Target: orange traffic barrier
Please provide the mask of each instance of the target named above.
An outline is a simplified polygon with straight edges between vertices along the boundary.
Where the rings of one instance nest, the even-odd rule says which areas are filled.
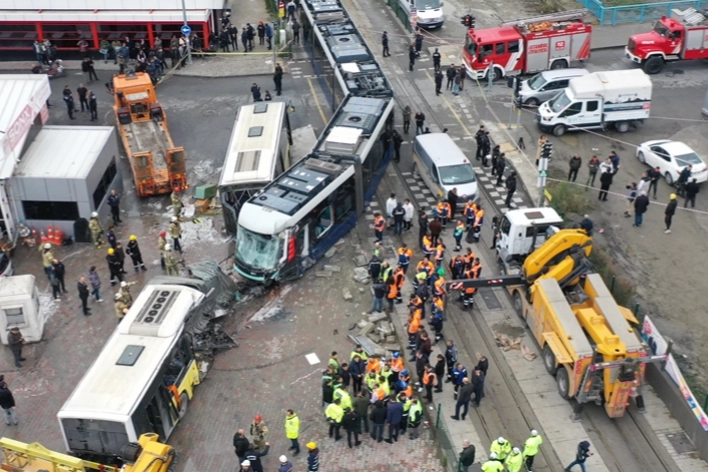
[[[40,233],[41,242],[44,243],[49,242],[43,230],[41,230]]]
[[[64,239],[65,235],[62,230],[57,227],[54,232],[54,239],[53,241],[55,245],[60,246],[63,244]]]
[[[48,229],[47,236],[48,242],[53,243],[54,241],[54,235],[53,226],[49,224]]]
[[[32,232],[31,230],[32,238],[36,240],[37,238],[37,232],[35,228],[33,226],[32,228]]]

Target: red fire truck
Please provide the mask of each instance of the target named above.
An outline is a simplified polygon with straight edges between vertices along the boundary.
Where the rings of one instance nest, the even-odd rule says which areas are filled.
[[[647,74],[654,74],[659,73],[667,62],[708,58],[708,10],[697,10],[693,8],[689,8],[683,11],[673,8],[671,18],[663,17],[657,21],[652,31],[631,36],[625,51],[625,56],[641,66]]]
[[[575,62],[589,58],[592,26],[583,23],[582,19],[587,12],[586,8],[505,22],[498,27],[485,29],[469,28],[464,46],[463,57],[467,71],[472,77],[487,78],[490,73],[495,81],[507,75],[526,74],[551,69],[559,69],[568,67]]]

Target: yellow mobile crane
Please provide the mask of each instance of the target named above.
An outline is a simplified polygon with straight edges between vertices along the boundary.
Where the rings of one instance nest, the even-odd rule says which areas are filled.
[[[502,234],[497,245],[505,275],[489,278],[455,280],[447,284],[450,291],[489,286],[506,286],[511,293],[516,311],[525,321],[542,350],[542,359],[547,371],[556,378],[559,394],[566,399],[575,398],[579,405],[593,401],[603,406],[611,418],[624,416],[630,397],[635,397],[639,408],[643,408],[641,393],[646,363],[663,361],[667,356],[648,356],[647,348],[635,333],[630,323],[638,324],[630,310],[617,304],[600,276],[592,272],[588,258],[592,250],[592,239],[584,230],[574,229],[559,230],[548,221],[563,222],[552,209],[524,209],[507,212],[501,225]],[[525,247],[530,250],[524,258],[522,253]],[[527,237],[532,239],[529,245],[524,241]],[[532,222],[524,228],[524,221]]]
[[[91,471],[110,472],[168,472],[176,454],[171,446],[158,442],[158,435],[153,433],[142,434],[137,443],[129,443],[124,447],[122,456],[123,468],[86,461],[76,457],[48,450],[38,443],[29,444],[7,438],[0,438],[0,446],[3,455],[0,469],[15,472],[87,472]]]

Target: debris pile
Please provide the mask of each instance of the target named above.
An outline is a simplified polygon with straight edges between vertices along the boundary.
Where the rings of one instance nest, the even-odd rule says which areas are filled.
[[[533,351],[522,344],[521,337],[510,338],[510,337],[502,333],[495,332],[494,337],[497,345],[505,352],[514,349],[520,350],[524,358],[529,361],[533,361],[536,357],[536,355]]]
[[[361,345],[367,355],[371,355],[386,356],[387,352],[401,351],[401,347],[395,335],[395,329],[387,314],[383,313],[372,313],[357,323],[353,324],[350,330],[349,337],[355,343]]]

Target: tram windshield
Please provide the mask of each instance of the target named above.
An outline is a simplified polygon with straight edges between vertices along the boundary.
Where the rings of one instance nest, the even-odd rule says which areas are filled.
[[[236,259],[245,265],[255,269],[267,270],[271,270],[275,268],[280,251],[281,239],[275,236],[259,234],[251,231],[239,225],[236,240]]]

